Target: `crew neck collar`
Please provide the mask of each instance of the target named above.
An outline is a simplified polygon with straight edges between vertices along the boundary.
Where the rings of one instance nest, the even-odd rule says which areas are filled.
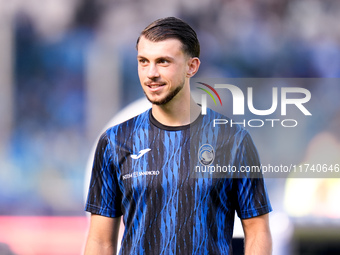
[[[172,131],[177,131],[189,129],[191,125],[192,126],[195,125],[202,117],[201,113],[192,123],[186,125],[178,126],[168,126],[163,124],[156,120],[152,113],[152,109],[150,109],[149,112],[149,118],[151,123],[158,128],[163,130]]]

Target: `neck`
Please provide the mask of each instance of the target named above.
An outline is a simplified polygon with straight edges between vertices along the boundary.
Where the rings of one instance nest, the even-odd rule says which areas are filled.
[[[165,105],[152,105],[152,113],[155,119],[164,125],[169,126],[182,126],[187,125],[193,122],[200,114],[201,109],[193,99],[190,95],[190,100],[180,102],[170,102]]]

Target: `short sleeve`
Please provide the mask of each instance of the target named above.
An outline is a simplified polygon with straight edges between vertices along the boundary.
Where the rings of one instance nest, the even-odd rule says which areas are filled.
[[[119,187],[118,178],[115,169],[115,165],[112,159],[112,150],[106,132],[100,138],[98,142],[95,154],[94,159],[91,178],[87,200],[85,210],[94,214],[97,214],[109,217],[118,217],[122,215],[121,206],[122,195]]]
[[[235,200],[235,205],[238,216],[242,219],[254,217],[264,214],[269,213],[272,209],[263,177],[261,173],[254,174],[248,172],[242,173],[242,178],[234,178],[234,190],[236,194]],[[238,150],[235,161],[238,168],[243,170],[250,169],[256,169],[256,165],[259,170],[261,166],[258,154],[255,146],[248,132],[243,139]]]

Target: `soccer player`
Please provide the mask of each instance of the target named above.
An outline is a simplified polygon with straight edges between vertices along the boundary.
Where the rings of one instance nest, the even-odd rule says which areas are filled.
[[[192,174],[195,166],[214,164],[235,166],[239,170],[241,166],[260,165],[257,152],[248,132],[239,126],[227,127],[212,127],[212,120],[225,117],[209,109],[205,115],[201,114],[201,108],[190,95],[190,78],[196,74],[200,65],[200,46],[195,32],[188,24],[177,18],[170,17],[155,21],[143,30],[137,41],[138,74],[145,94],[153,108],[123,123],[108,129],[100,138],[95,155],[86,209],[91,215],[90,228],[84,254],[116,254],[118,230],[121,215],[125,225],[120,254],[232,254],[231,244],[235,211],[241,219],[245,237],[245,254],[271,254],[271,239],[268,216],[271,209],[263,178],[250,178],[241,175],[215,178],[211,175],[199,177]]]

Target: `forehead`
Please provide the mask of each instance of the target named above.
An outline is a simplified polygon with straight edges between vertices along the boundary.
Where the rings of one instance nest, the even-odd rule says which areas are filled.
[[[183,43],[179,40],[174,38],[171,38],[157,42],[151,41],[142,36],[139,41],[137,51],[138,49],[138,56],[149,57],[156,57],[163,56],[167,55],[175,57],[176,56],[184,55],[182,44]]]

